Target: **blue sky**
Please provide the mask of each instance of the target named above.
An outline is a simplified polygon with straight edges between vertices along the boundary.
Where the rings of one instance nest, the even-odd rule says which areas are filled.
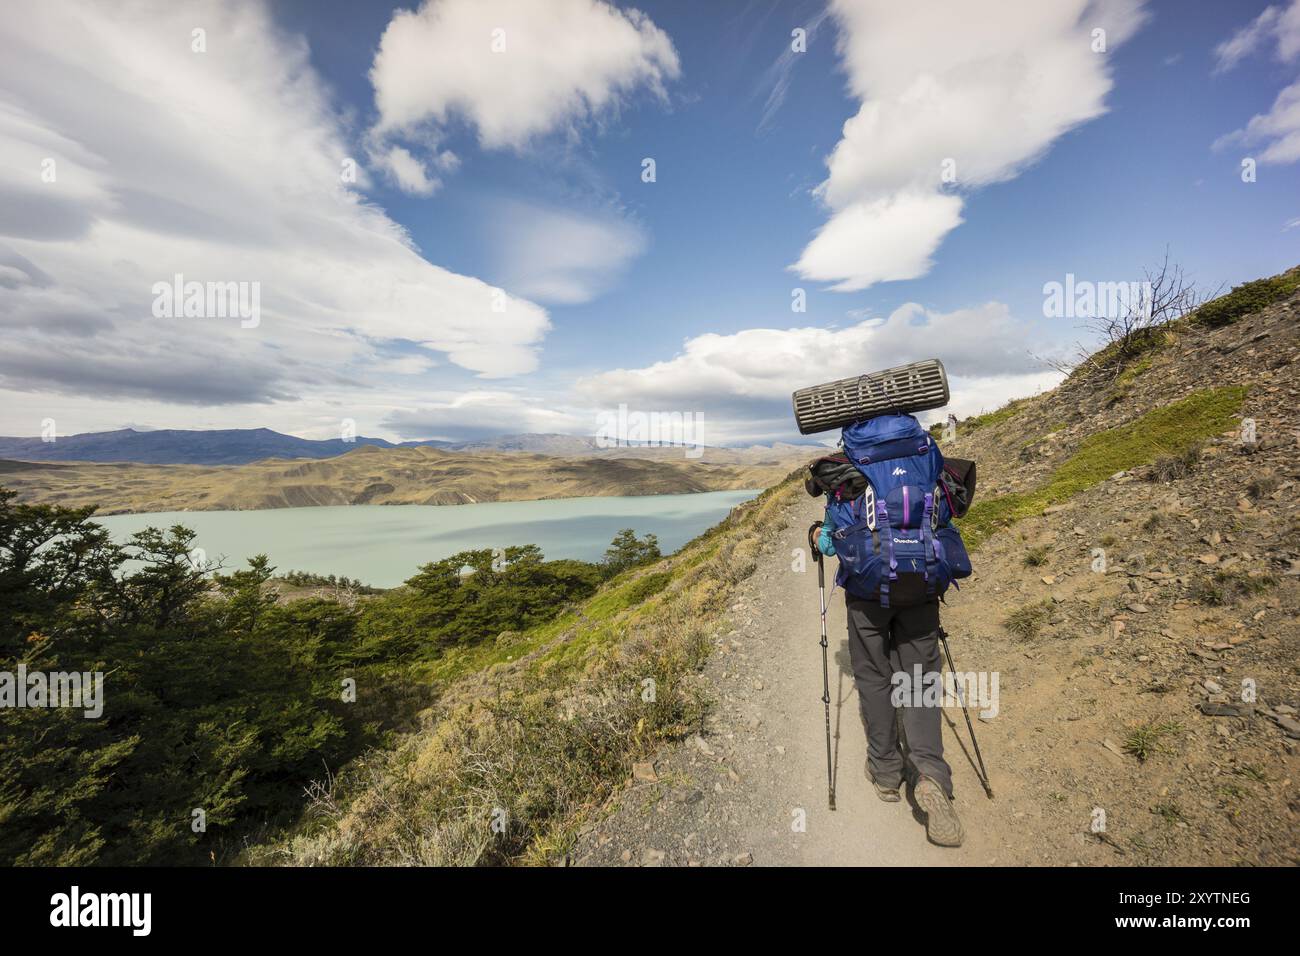
[[[33,435],[49,417],[66,433],[116,427],[265,427],[328,438],[348,419],[363,433],[393,438],[472,437],[511,431],[593,432],[597,412],[611,406],[703,414],[708,442],[766,441],[793,434],[786,407],[792,387],[937,354],[954,374],[954,409],[963,415],[1051,385],[1056,374],[1042,362],[1090,336],[1076,319],[1043,317],[1043,283],[1063,280],[1134,281],[1166,252],[1207,289],[1275,273],[1300,262],[1300,121],[1291,102],[1274,102],[1300,78],[1300,4],[1064,0],[1050,16],[1034,3],[958,4],[923,24],[888,2],[721,3],[557,1],[548,19],[523,0],[436,0],[426,5],[285,0],[276,4],[224,3],[76,32],[65,20],[88,11],[59,1],[29,22],[3,26],[18,54],[1,80],[0,155],[19,213],[0,219],[0,256],[20,277],[0,290],[17,346],[0,366],[0,432]],[[194,278],[261,282],[265,321],[244,330],[220,319],[160,326],[141,290],[179,270]],[[125,146],[143,112],[166,150],[144,159]],[[61,182],[34,187],[27,168],[52,155],[66,171]],[[339,195],[333,171],[343,155],[357,161],[362,180]],[[952,152],[958,181],[937,186],[933,161]],[[505,314],[482,308],[491,289],[510,295]],[[504,23],[504,49],[485,53],[492,23]],[[63,235],[41,235],[33,219],[70,222]],[[84,55],[115,29],[114,57]],[[846,121],[879,109],[875,127],[846,131]],[[790,51],[793,29],[809,30],[806,52]],[[1242,182],[1242,158],[1257,158],[1256,181]],[[1088,49],[1098,24],[1108,32],[1105,52]],[[791,312],[793,289],[805,290],[807,312]],[[644,158],[655,159],[656,182],[641,181]],[[194,27],[203,27],[208,50],[192,51]],[[407,178],[388,162],[403,150]]]

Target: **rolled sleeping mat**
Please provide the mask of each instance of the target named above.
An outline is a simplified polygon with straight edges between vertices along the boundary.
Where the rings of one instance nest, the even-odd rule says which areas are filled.
[[[887,413],[910,413],[943,407],[949,402],[949,388],[945,370],[939,359],[929,359],[889,369],[797,390],[792,397],[795,420],[801,434],[806,435],[831,430]]]

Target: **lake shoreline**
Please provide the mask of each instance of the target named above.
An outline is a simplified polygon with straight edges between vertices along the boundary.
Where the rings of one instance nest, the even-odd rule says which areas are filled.
[[[155,510],[95,510],[92,521],[104,517],[122,517],[170,514],[180,515],[197,514],[208,515],[221,513],[230,514],[245,514],[263,512],[308,511],[330,508],[428,508],[453,509],[468,506],[495,504],[520,504],[551,501],[575,501],[591,499],[626,499],[657,498],[719,493],[750,492],[756,496],[762,489],[739,488],[668,491],[659,493],[626,495],[614,494],[572,495],[555,495],[532,498],[513,498],[478,501],[439,502],[424,504],[393,502],[338,504],[285,505],[249,508],[229,508],[225,507],[203,508],[194,507],[163,511]],[[25,501],[21,503],[64,505],[59,500],[45,501]]]
[[[441,505],[342,505],[265,509],[153,512],[94,516],[91,520],[107,528],[119,544],[144,527],[189,526],[196,534],[194,546],[204,560],[223,559],[228,570],[239,569],[247,559],[264,552],[280,572],[294,571],[347,577],[377,588],[397,587],[425,564],[462,551],[533,544],[541,548],[548,559],[567,558],[597,562],[615,534],[629,527],[638,535],[655,534],[664,553],[671,553],[727,516],[731,509],[761,493],[761,489],[627,496],[602,495],[478,503],[452,508]]]

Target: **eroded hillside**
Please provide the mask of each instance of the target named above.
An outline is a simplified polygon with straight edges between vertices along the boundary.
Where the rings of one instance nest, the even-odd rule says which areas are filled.
[[[1300,830],[1295,793],[1300,696],[1300,508],[1299,413],[1300,295],[1291,295],[1219,327],[1180,322],[1125,364],[1079,371],[1058,389],[959,426],[950,452],[980,461],[982,503],[969,521],[978,550],[975,578],[952,603],[949,628],[968,649],[962,655],[1001,670],[1004,713],[983,728],[1003,770],[1020,787],[1020,823],[1039,836],[1041,862],[1126,863],[1293,864],[1300,859]],[[1096,809],[1105,810],[1106,831],[1093,834],[1090,822]]]
[[[345,455],[328,459],[271,459],[238,466],[147,465],[124,463],[52,463],[0,462],[0,482],[18,492],[20,501],[55,503],[70,507],[97,505],[101,514],[207,510],[250,510],[331,505],[443,505],[556,498],[672,494],[767,487],[789,472],[807,451],[788,445],[767,451],[707,449],[700,458],[687,457],[683,449],[636,450],[632,457],[561,457],[509,452],[450,452],[428,447],[386,449],[363,445]]]

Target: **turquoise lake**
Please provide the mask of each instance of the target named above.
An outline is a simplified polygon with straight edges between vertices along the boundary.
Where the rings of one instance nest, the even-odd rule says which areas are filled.
[[[197,532],[195,543],[209,560],[224,557],[227,570],[243,566],[244,559],[263,552],[280,571],[294,570],[345,576],[379,587],[393,587],[412,575],[420,565],[472,548],[502,548],[512,545],[537,544],[549,558],[599,559],[615,534],[625,528],[657,535],[662,552],[667,555],[722,519],[733,507],[758,495],[756,490],[631,497],[597,497],[443,506],[349,506],[240,511],[201,511],[134,514],[95,518],[120,542],[144,527],[183,524]]]

